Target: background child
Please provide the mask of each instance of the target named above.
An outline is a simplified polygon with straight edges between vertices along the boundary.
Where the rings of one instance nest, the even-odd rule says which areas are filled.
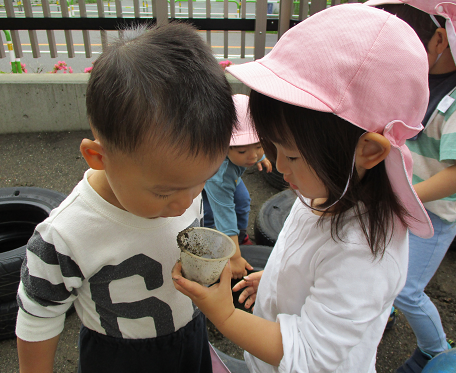
[[[411,151],[414,162],[413,171],[413,182],[416,193],[423,203],[433,224],[435,235],[427,240],[410,233],[409,261],[407,279],[405,286],[394,303],[405,315],[417,338],[418,347],[407,361],[396,372],[419,373],[433,356],[449,348],[437,308],[423,291],[437,270],[456,234],[456,117],[454,113],[456,109],[456,68],[454,57],[456,50],[456,39],[452,38],[456,16],[456,1],[448,1],[428,0],[424,1],[412,0],[407,1],[407,5],[398,0],[371,0],[364,4],[379,7],[397,16],[405,21],[414,29],[427,51],[429,63],[429,75],[430,99],[423,122],[425,129],[416,137],[407,141],[407,145]],[[448,43],[453,40],[453,44]]]
[[[234,132],[231,139],[228,154],[216,175],[209,179],[205,185],[203,193],[204,211],[204,226],[213,227],[231,237],[236,244],[237,252],[231,259],[232,278],[240,278],[247,274],[247,269],[253,269],[241,255],[239,244],[252,244],[246,233],[247,229],[250,209],[250,195],[241,177],[246,168],[257,164],[259,171],[264,167],[268,173],[272,171],[272,165],[265,157],[264,152],[248,115],[248,95],[237,94],[233,96],[239,127]]]
[[[17,299],[20,307],[17,321],[18,351],[21,372],[52,372],[58,337],[64,326],[65,313],[73,303],[82,322],[79,343],[80,351],[79,372],[212,372],[204,315],[192,304],[191,300],[174,289],[170,274],[179,254],[176,239],[178,232],[191,226],[199,226],[203,219],[200,193],[206,180],[215,174],[226,154],[236,117],[229,84],[209,48],[192,27],[181,24],[171,24],[151,29],[140,28],[125,32],[124,37],[107,48],[95,63],[87,87],[87,111],[95,140],[84,139],[79,148],[91,168],[69,196],[36,230],[29,242]]]
[[[376,350],[383,333],[393,302],[405,283],[408,257],[408,227],[416,234],[432,237],[432,224],[411,185],[412,160],[404,140],[419,133],[428,97],[426,52],[415,33],[405,22],[385,12],[359,4],[346,4],[329,8],[308,18],[284,34],[270,53],[260,60],[226,69],[251,88],[250,111],[267,154],[271,145],[276,150],[276,166],[299,196],[291,210],[263,273],[252,274],[235,286],[234,291],[245,287],[242,298],[253,297],[256,301],[253,315],[233,307],[230,302],[230,267],[224,270],[220,283],[207,289],[180,276],[180,263],[172,271],[176,288],[189,295],[220,331],[247,351],[246,360],[251,372],[375,372]]]

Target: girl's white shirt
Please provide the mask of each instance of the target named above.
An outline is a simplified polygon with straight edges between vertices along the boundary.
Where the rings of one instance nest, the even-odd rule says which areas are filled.
[[[301,372],[319,372],[368,373],[375,372],[376,352],[395,298],[405,284],[408,264],[408,232],[399,223],[395,224],[394,235],[382,258],[374,258],[353,212],[348,212],[341,232],[343,241],[334,241],[331,236],[330,219],[326,217],[322,225],[317,225],[318,217],[297,198],[292,208],[266,266],[259,287],[254,313],[263,318],[280,323],[284,353],[279,367],[274,367],[246,353],[245,358],[251,372]]]

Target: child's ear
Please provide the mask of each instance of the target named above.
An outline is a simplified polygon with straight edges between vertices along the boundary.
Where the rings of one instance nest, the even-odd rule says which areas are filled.
[[[105,153],[102,145],[96,140],[83,139],[80,145],[80,150],[89,167],[95,170],[103,170],[105,166],[104,167],[104,162],[103,158],[105,157]]]
[[[448,38],[446,30],[443,28],[437,28],[437,29],[431,39],[428,43],[427,49],[429,54],[430,53],[441,54],[447,48],[449,44],[448,42]]]
[[[356,150],[356,166],[365,169],[371,169],[385,159],[389,153],[391,148],[391,145],[388,139],[382,135],[377,133],[369,132],[361,136],[358,142]]]

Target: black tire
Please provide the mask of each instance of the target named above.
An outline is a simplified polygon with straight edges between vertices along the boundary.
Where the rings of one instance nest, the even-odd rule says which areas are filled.
[[[456,238],[455,238],[450,245],[448,250],[455,251],[456,251]]]
[[[267,200],[262,206],[255,220],[254,226],[255,242],[260,245],[270,246],[274,246],[285,221],[288,216],[292,206],[297,197],[295,193],[290,189],[278,193]]]
[[[280,172],[276,169],[275,164],[272,164],[272,172],[268,173],[264,171],[263,170],[263,175],[266,181],[273,187],[281,191],[286,189],[290,186],[289,185],[288,183],[284,181],[283,176]]]
[[[241,245],[240,248],[242,257],[247,260],[247,262],[253,266],[254,268],[253,272],[259,271],[263,270],[272,251],[272,247],[268,246],[256,245]]]
[[[31,236],[37,224],[41,222],[48,217],[51,210],[57,207],[66,197],[64,194],[54,191],[46,189],[31,187],[18,187],[16,188],[0,188],[0,304],[15,300],[18,286],[20,279],[20,269],[25,256],[26,244],[28,240]]]
[[[0,340],[10,339],[16,337],[15,332],[15,328],[18,309],[17,302],[15,300],[0,304]]]
[[[240,248],[242,257],[247,260],[248,263],[252,265],[254,269],[252,271],[248,271],[247,270],[248,274],[259,271],[263,270],[272,251],[272,247],[268,246],[254,245],[241,245]],[[236,308],[246,310],[243,304],[239,303],[238,298],[242,291],[232,292],[233,298],[233,302]],[[231,284],[231,288],[241,280],[237,279],[232,279]]]

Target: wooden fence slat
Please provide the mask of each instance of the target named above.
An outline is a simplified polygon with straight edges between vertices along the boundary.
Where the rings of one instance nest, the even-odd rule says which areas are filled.
[[[134,10],[135,19],[136,18],[140,18],[140,4],[139,0],[133,0]]]
[[[92,57],[91,43],[89,30],[82,30],[85,54],[86,58],[88,58]],[[87,11],[86,7],[85,0],[78,0],[79,9],[79,13],[81,18],[87,18]]]
[[[211,2],[210,0],[206,0],[206,18],[211,18]],[[209,46],[211,46],[211,30],[207,30],[206,33],[206,40]]]
[[[228,58],[228,30],[224,30],[224,58]],[[228,18],[228,11],[229,5],[228,0],[224,0],[224,4],[223,2],[224,7],[223,14],[224,14],[224,18]]]
[[[155,3],[154,8],[154,12],[157,22],[157,24],[164,24],[168,22],[168,4],[167,0],[156,0]]]
[[[298,19],[301,20],[303,20],[307,18],[309,14],[309,3],[310,2],[301,0],[300,2]],[[339,1],[341,0],[336,0]]]
[[[278,32],[278,40],[289,28],[290,21],[292,13],[293,1],[293,0],[281,0],[280,3],[279,19]]]
[[[246,40],[246,33],[245,31],[241,31],[241,51],[240,56],[241,58],[245,58]],[[246,17],[246,0],[242,0],[241,3],[241,12],[240,17],[243,19],[247,18]]]
[[[192,0],[188,0],[187,2],[188,6],[188,16],[189,18],[193,18],[193,2]]]
[[[51,58],[55,58],[58,57],[54,31],[52,30],[46,30],[46,31],[48,42],[50,53]],[[42,7],[44,18],[51,18],[50,8],[48,0],[42,0],[41,3],[42,3]]]
[[[310,16],[326,8],[327,4],[326,0],[312,0],[310,7]]]
[[[98,16],[99,18],[103,18],[105,17],[104,6],[103,0],[97,0],[97,6]],[[107,32],[104,30],[100,30],[101,41],[102,45],[102,50],[104,50],[107,46],[108,45],[107,38]]]
[[[267,16],[267,0],[257,0],[255,13],[256,15],[254,45],[254,60],[261,58],[265,55],[265,42],[266,38]]]
[[[71,30],[64,30],[64,32],[66,43],[68,55],[69,58],[74,58],[75,56],[73,39]],[[62,18],[69,18],[69,9],[66,0],[60,0],[60,6],[61,10]]]
[[[5,58],[6,56],[6,54],[4,48],[4,43],[2,37],[2,33],[3,33],[1,29],[0,31],[0,47],[1,45],[0,52],[0,58]]]
[[[11,30],[10,34],[14,48],[16,58],[20,58],[24,56],[23,55],[21,43],[18,31],[16,30]],[[9,18],[15,18],[15,14],[14,9],[12,2],[12,0],[4,0],[4,3],[8,19]]]
[[[33,58],[37,58],[41,56],[39,48],[39,45],[36,32],[35,30],[28,30],[29,37],[31,45],[32,52]],[[33,15],[32,8],[30,0],[23,0],[23,1],[25,16],[29,18],[33,18]]]
[[[115,0],[116,14],[117,18],[123,18],[122,5],[121,0]],[[124,31],[120,30],[118,32],[119,37],[121,38],[123,36],[123,32]]]
[[[175,18],[175,0],[170,0],[169,4],[170,10],[170,16],[171,18]]]

